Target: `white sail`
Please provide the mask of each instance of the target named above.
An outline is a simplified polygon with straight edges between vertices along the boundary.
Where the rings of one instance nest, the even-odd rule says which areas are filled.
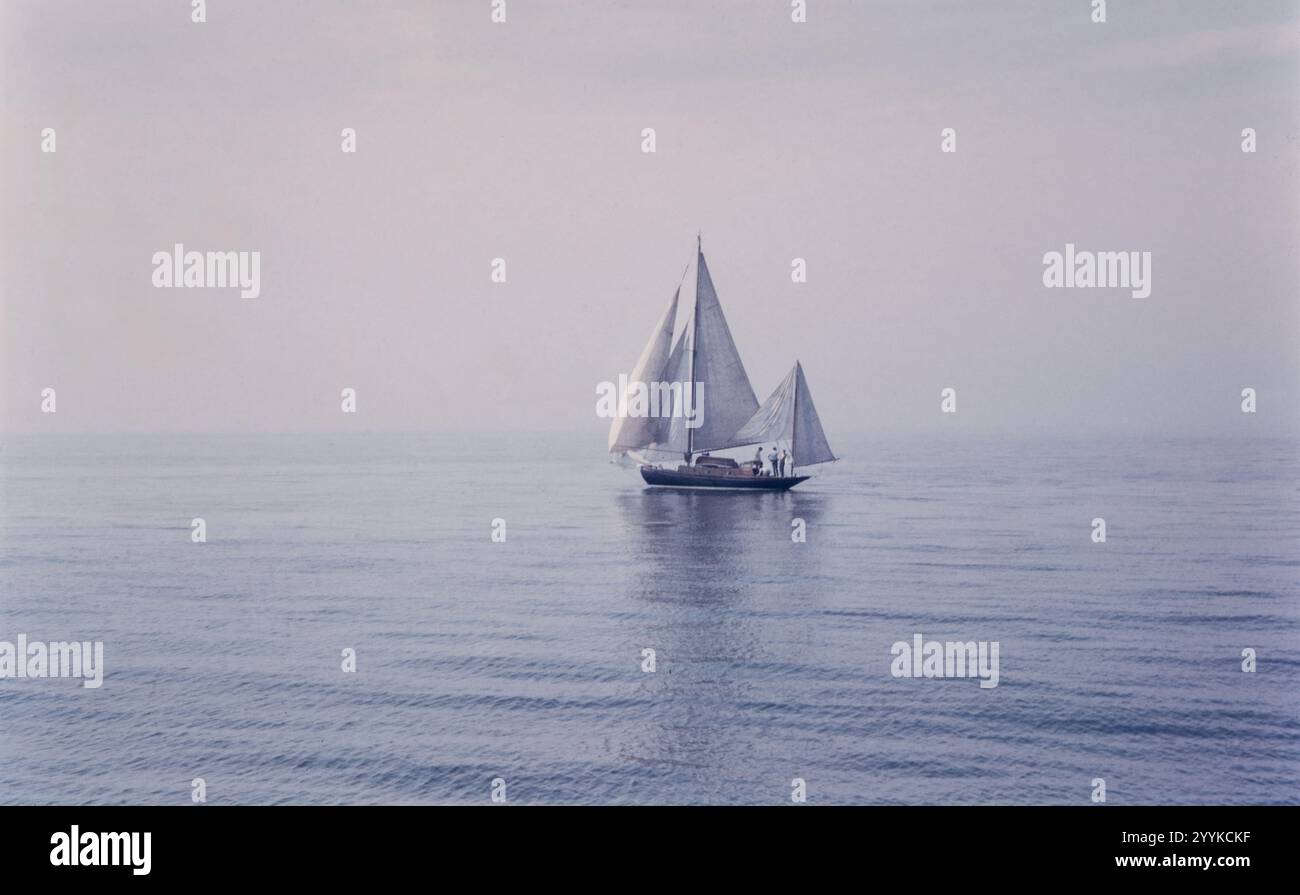
[[[668,414],[656,420],[655,439],[647,450],[660,454],[683,456],[687,450],[687,432],[685,424],[685,416],[688,409],[683,402],[683,407],[673,407]],[[682,383],[690,380],[691,350],[687,339],[693,328],[693,317],[687,319],[686,325],[673,348],[665,367],[664,381]]]
[[[837,459],[831,450],[805,378],[801,363],[796,361],[795,369],[796,375],[794,430],[792,441],[792,452],[795,466],[813,465],[833,461]]]
[[[647,388],[652,382],[669,381],[665,375],[680,292],[680,285],[669,306],[654,330],[629,378],[629,383],[644,383]],[[615,417],[610,429],[608,443],[610,453],[645,448],[658,438],[661,420],[653,417],[620,415]]]
[[[831,451],[814,404],[800,363],[796,362],[794,367],[768,399],[734,435],[733,444],[741,445],[783,442],[789,443],[795,466],[807,466],[837,460]]]
[[[735,439],[742,445],[759,444],[781,441],[789,442],[793,441],[796,369],[792,368],[790,372],[745,424],[735,434]]]
[[[699,425],[691,433],[691,449],[696,452],[722,449],[744,443],[735,441],[733,436],[758,408],[757,400],[732,337],[711,279],[702,251],[697,251],[697,278],[696,301],[690,346],[694,350],[693,378],[698,391]]]

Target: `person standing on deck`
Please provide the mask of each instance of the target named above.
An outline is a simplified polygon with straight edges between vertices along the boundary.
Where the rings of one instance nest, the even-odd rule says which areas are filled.
[[[787,461],[787,453],[785,449],[781,449],[779,457],[779,473],[781,477],[785,476],[786,465]]]
[[[762,455],[762,447],[761,445],[757,448],[754,460],[754,475],[762,475],[763,458]]]
[[[767,458],[771,466],[771,475],[775,477],[777,474],[777,455],[775,445],[768,453]]]

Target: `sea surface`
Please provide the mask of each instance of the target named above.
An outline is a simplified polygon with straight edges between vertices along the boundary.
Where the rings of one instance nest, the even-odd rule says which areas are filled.
[[[589,438],[523,435],[480,443],[442,436],[57,436],[4,437],[0,466],[0,640],[102,640],[105,682],[97,691],[70,679],[0,679],[0,802],[189,804],[195,777],[211,803],[486,803],[498,777],[511,804],[791,803],[792,779],[805,779],[808,803],[1088,804],[1100,777],[1109,803],[1297,803],[1300,794],[1300,444],[1264,439],[837,437],[842,461],[788,494],[646,492],[634,471],[609,464]],[[981,689],[975,679],[901,679],[891,675],[891,645],[921,632],[926,640],[999,642],[999,686]],[[191,542],[192,518],[206,519],[207,543]],[[1091,541],[1093,517],[1106,519],[1106,543]],[[1257,672],[1242,672],[1245,648],[1257,651]],[[805,520],[806,543],[791,541],[793,519]],[[343,649],[356,650],[356,673],[343,672]],[[492,541],[493,519],[505,520],[505,542]],[[655,650],[655,672],[642,671],[644,649]]]

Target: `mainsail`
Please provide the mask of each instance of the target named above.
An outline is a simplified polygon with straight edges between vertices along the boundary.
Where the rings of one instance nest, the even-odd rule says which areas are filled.
[[[805,466],[837,460],[831,451],[814,404],[800,363],[796,362],[795,366],[773,393],[734,436],[732,443],[736,445],[758,444],[782,441],[789,443],[795,466]]]
[[[696,302],[664,365],[660,381],[672,383],[695,383],[687,405],[677,404],[643,431],[653,432],[653,438],[638,446],[656,454],[683,455],[727,448],[739,444],[731,436],[757,410],[758,404],[721,307],[703,254],[697,249]],[[700,424],[694,428],[687,426],[687,415],[692,412]]]
[[[633,383],[648,383],[666,381],[665,375],[680,292],[679,286],[667,310],[657,325],[643,351],[629,379]],[[609,435],[609,452],[618,452],[639,449],[648,446],[658,438],[661,419],[645,416],[632,416],[622,413],[613,420]]]
[[[757,400],[732,337],[720,304],[702,251],[697,248],[697,277],[696,300],[690,344],[694,356],[690,380],[697,383],[699,426],[689,432],[691,450],[695,452],[717,450],[746,443],[734,440],[733,436],[758,408]]]

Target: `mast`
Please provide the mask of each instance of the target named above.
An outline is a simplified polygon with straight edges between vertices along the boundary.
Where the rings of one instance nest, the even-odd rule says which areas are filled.
[[[693,415],[699,413],[699,397],[696,390],[695,374],[696,370],[696,335],[698,328],[698,318],[700,285],[701,281],[700,262],[702,258],[702,234],[697,233],[697,280],[695,309],[691,317],[692,330],[690,340],[690,347],[689,382]],[[693,453],[694,426],[687,426],[687,447],[686,462],[689,467]]]
[[[792,410],[790,448],[790,475],[794,476],[795,448],[795,441],[797,437],[798,421],[798,390],[799,362],[796,360],[795,385],[792,403]]]

